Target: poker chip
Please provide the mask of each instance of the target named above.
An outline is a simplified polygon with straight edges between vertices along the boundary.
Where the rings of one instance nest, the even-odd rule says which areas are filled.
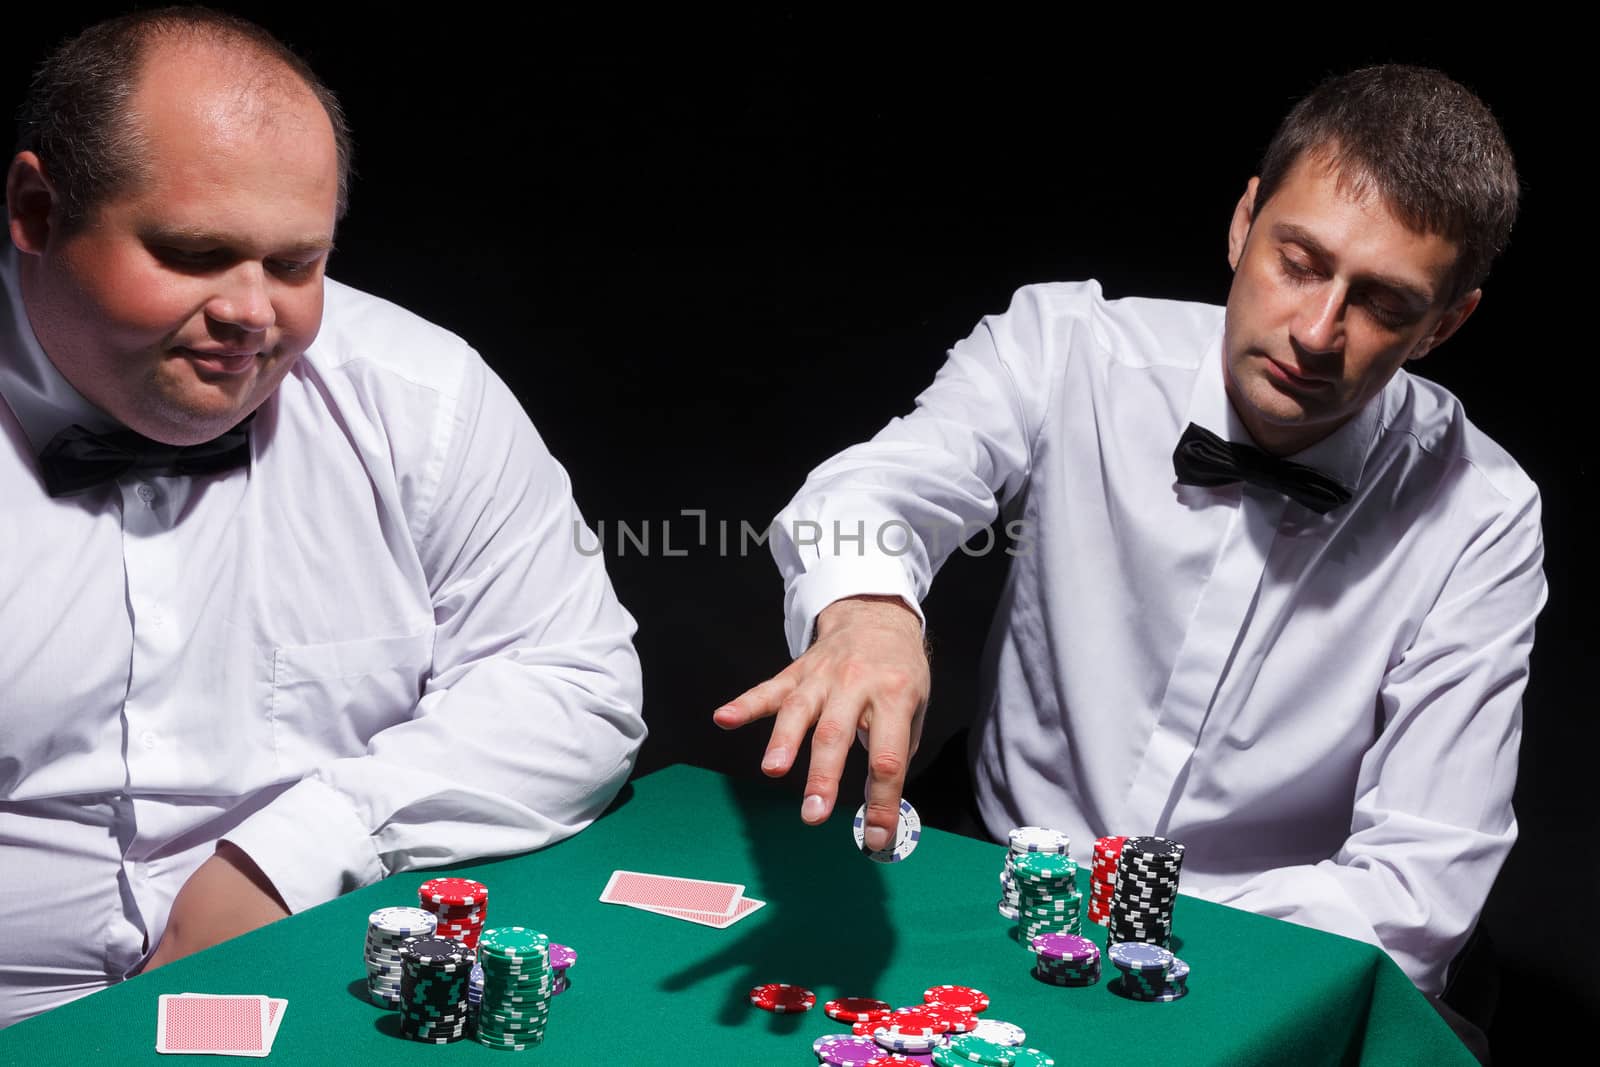
[[[406,937],[432,935],[436,926],[436,916],[419,908],[388,907],[370,913],[364,947],[364,959],[369,999],[379,1006],[391,1009],[399,1008],[402,963],[400,952]]]
[[[577,957],[575,950],[565,945],[551,942],[549,946],[549,954],[550,966],[557,971],[564,971],[576,963]]]
[[[891,1005],[883,1001],[866,997],[845,997],[829,1001],[824,1006],[825,1015],[839,1021],[854,1023],[887,1019],[892,1013]]]
[[[920,1058],[900,1053],[884,1052],[879,1048],[879,1054],[873,1059],[865,1063],[862,1067],[895,1067],[902,1064],[913,1064],[925,1062]]]
[[[865,827],[866,805],[860,806],[853,820],[853,831],[857,848],[874,861],[882,863],[898,862],[908,858],[917,846],[922,830],[920,817],[914,807],[902,797],[894,841],[890,848],[874,851],[867,848],[865,842]]]
[[[945,1033],[970,1033],[976,1026],[979,1018],[970,1009],[940,1004],[925,1004],[922,1013],[933,1016],[943,1024]]]
[[[550,998],[557,992],[555,975],[551,963],[551,943],[546,933],[519,926],[484,929],[478,943],[477,960],[483,971],[482,991],[478,1005],[474,1040],[488,1048],[517,1051],[541,1044],[548,1024]]]
[[[839,1067],[860,1067],[882,1056],[884,1051],[874,1040],[865,1037],[831,1034],[816,1038],[813,1044],[813,1051],[820,1062]]]
[[[987,994],[973,987],[958,985],[936,985],[924,991],[924,1003],[931,1005],[962,1009],[974,1014],[978,1014],[988,1009],[990,1000]]]
[[[1022,1046],[1026,1039],[1026,1032],[1018,1025],[1004,1021],[980,1018],[971,1034],[972,1037],[997,1045],[1012,1047]]]
[[[1049,828],[1034,826],[1023,826],[1010,830],[1008,836],[1011,852],[1041,852],[1067,855],[1070,848],[1070,837],[1065,833]]]
[[[879,1046],[897,1052],[915,1054],[925,1054],[931,1052],[939,1042],[939,1034],[927,1031],[929,1029],[917,1025],[903,1030],[896,1022],[878,1027],[871,1037]]]
[[[768,983],[753,988],[749,995],[750,1002],[755,1006],[767,1011],[779,1014],[797,1013],[806,1011],[815,1005],[816,999],[812,991],[799,986],[782,983]]]
[[[1015,1046],[1004,1045],[973,1035],[964,1035],[952,1039],[947,1047],[950,1063],[966,1067],[962,1061],[998,1067],[1009,1067],[1021,1050]]]
[[[455,877],[440,877],[423,882],[417,891],[420,907],[436,915],[437,925],[435,933],[458,940],[474,949],[486,922],[488,889],[483,883],[470,879]]]
[[[465,1037],[467,1032],[469,976],[475,960],[472,951],[458,941],[434,936],[408,936],[402,942],[400,952],[400,979],[397,1004],[401,1017],[400,1032],[408,1038],[428,1043],[448,1043]]]
[[[1184,846],[1175,841],[1153,836],[1125,838],[1117,854],[1115,881],[1108,906],[1103,909],[1108,932],[1108,943],[1137,942],[1169,947],[1172,933],[1172,911],[1177,896]],[[1097,902],[1095,909],[1098,914],[1102,909]]]

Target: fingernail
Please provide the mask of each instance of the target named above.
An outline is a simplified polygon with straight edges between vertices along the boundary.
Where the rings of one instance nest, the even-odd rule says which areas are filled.
[[[780,770],[787,764],[788,756],[788,749],[781,747],[768,750],[761,764],[764,770],[772,771]]]
[[[889,832],[880,827],[872,826],[866,829],[864,837],[867,848],[872,851],[881,851],[889,845]]]
[[[802,807],[802,819],[809,822],[822,819],[825,808],[823,797],[814,794],[805,797]]]

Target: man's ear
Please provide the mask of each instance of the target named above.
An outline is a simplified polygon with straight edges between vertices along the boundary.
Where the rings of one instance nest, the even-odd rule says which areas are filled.
[[[57,203],[57,196],[38,156],[33,151],[22,151],[12,161],[6,178],[6,200],[11,240],[20,251],[37,255],[43,253],[49,238],[52,215]]]
[[[1428,335],[1421,339],[1411,354],[1407,356],[1408,360],[1420,359],[1436,348],[1456,332],[1475,310],[1481,301],[1482,291],[1479,287],[1466,294],[1445,312]]]
[[[1259,183],[1259,177],[1252,177],[1247,184],[1246,188],[1235,208],[1228,232],[1228,257],[1230,268],[1237,270],[1254,216],[1255,199]]]

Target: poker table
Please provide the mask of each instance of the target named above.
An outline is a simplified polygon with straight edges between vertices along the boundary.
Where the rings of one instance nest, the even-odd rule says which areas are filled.
[[[979,987],[992,998],[986,1016],[1022,1025],[1028,1042],[1063,1064],[1125,1062],[1176,1064],[1476,1063],[1462,1044],[1385,953],[1362,943],[1182,896],[1174,909],[1174,949],[1191,967],[1188,996],[1170,1003],[1135,1003],[1111,992],[1112,966],[1094,987],[1058,988],[1031,977],[1033,958],[995,909],[1006,848],[927,828],[915,852],[902,863],[874,864],[855,849],[851,826],[855,805],[844,803],[825,827],[807,828],[798,818],[798,796],[790,784],[735,780],[684,765],[635,779],[606,814],[584,833],[542,851],[452,868],[489,886],[488,924],[533,926],[578,951],[569,989],[554,998],[544,1045],[511,1056],[562,1064],[807,1064],[814,1037],[850,1030],[824,1015],[822,1003],[836,996],[869,995],[899,1005],[920,1002],[924,988],[946,983]],[[1,1031],[0,1064],[134,1064],[164,1060],[154,1049],[158,995],[183,992],[262,994],[289,999],[271,1059],[294,1064],[498,1062],[503,1054],[467,1040],[438,1047],[399,1037],[398,1017],[365,999],[362,951],[368,913],[385,905],[414,905],[423,874],[410,871]],[[741,883],[767,905],[724,931],[597,900],[617,868]],[[749,990],[768,981],[801,984],[817,992],[817,1007],[802,1014],[771,1014],[750,1005]],[[1085,930],[1105,945],[1102,927]]]

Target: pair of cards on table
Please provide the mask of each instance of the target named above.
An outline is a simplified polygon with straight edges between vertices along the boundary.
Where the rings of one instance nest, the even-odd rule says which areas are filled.
[[[255,995],[223,995],[184,993],[160,995],[158,1002],[157,1052],[172,1054],[208,1054],[264,1057],[270,1053],[287,1005],[286,999]]]
[[[764,906],[765,902],[743,896],[744,886],[740,884],[618,870],[613,873],[599,898],[600,902],[623,905],[723,930]]]

